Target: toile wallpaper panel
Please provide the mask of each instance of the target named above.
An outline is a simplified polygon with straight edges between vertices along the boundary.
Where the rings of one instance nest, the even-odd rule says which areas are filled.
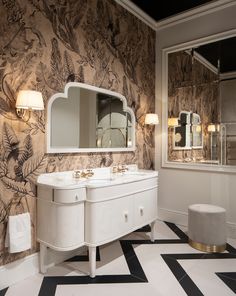
[[[149,112],[154,112],[155,96],[155,32],[120,6],[113,0],[71,0],[67,1],[45,0],[1,0],[0,5],[0,138],[0,265],[4,265],[37,251],[36,236],[36,179],[40,173],[78,169],[88,167],[110,166],[116,163],[137,163],[140,168],[154,168],[154,149],[153,128],[144,126],[144,115]],[[66,83],[73,81],[78,81],[119,92],[127,98],[128,104],[134,111],[136,116],[136,151],[124,153],[102,153],[58,154],[50,155],[45,153],[45,130],[46,112],[33,112],[28,122],[24,122],[16,117],[15,104],[17,94],[20,89],[34,89],[42,92],[45,105],[50,97],[57,92],[62,92]],[[31,213],[32,238],[32,249],[28,251],[11,255],[4,245],[8,216],[22,213],[27,211]]]

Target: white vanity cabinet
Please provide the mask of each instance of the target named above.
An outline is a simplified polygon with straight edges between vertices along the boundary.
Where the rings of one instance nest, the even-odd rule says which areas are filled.
[[[90,276],[94,278],[96,269],[96,247],[114,240],[148,224],[151,224],[151,240],[154,240],[153,235],[154,223],[157,218],[157,203],[158,173],[154,171],[139,171],[127,174],[111,176],[106,179],[99,179],[99,172],[104,175],[104,169],[96,169],[95,174],[96,178],[91,178],[87,180],[76,180],[73,176],[73,172],[64,172],[39,175],[38,182],[37,211],[37,239],[40,243],[40,269],[43,273],[46,271],[44,263],[48,247],[58,251],[67,251],[72,250],[84,245],[89,246]]]
[[[98,246],[120,237],[154,221],[157,217],[157,177],[148,179],[135,181],[125,184],[112,184],[109,186],[103,187],[87,186],[87,198],[85,208],[85,241],[90,246]]]
[[[86,188],[68,189],[56,189],[39,185],[37,191],[38,191],[37,210],[37,238],[39,242],[53,249],[60,251],[65,251],[72,250],[84,245],[84,202],[86,198]]]

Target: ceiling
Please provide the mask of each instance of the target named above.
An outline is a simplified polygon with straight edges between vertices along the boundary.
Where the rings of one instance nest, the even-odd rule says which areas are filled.
[[[171,17],[183,12],[185,12],[192,9],[205,4],[209,4],[209,2],[215,2],[215,0],[131,0],[131,2],[132,2],[152,18],[157,21],[160,21],[169,17]]]

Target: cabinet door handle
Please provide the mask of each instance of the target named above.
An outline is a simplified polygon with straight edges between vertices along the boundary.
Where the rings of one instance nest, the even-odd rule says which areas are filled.
[[[140,215],[143,216],[144,212],[144,207],[141,206],[139,209],[140,211]]]
[[[128,212],[124,212],[125,222],[129,221],[128,220]]]

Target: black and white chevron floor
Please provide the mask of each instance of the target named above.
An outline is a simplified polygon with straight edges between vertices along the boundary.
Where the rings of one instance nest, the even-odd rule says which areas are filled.
[[[203,253],[192,248],[187,243],[188,239],[184,231],[179,228],[174,224],[165,222],[158,221],[155,226],[155,243],[150,242],[149,235],[150,227],[145,227],[119,240],[101,247],[97,251],[97,274],[96,278],[92,279],[88,276],[88,258],[87,254],[74,257],[69,260],[49,269],[48,274],[44,276],[40,274],[31,277],[19,283],[1,291],[0,296],[18,296],[16,295],[32,296],[36,295],[43,296],[108,296],[112,295],[137,296],[146,295],[150,296],[167,295],[172,295],[176,296],[181,295],[218,295],[220,296],[236,294],[236,240],[230,239],[225,252],[220,254],[209,254]]]

